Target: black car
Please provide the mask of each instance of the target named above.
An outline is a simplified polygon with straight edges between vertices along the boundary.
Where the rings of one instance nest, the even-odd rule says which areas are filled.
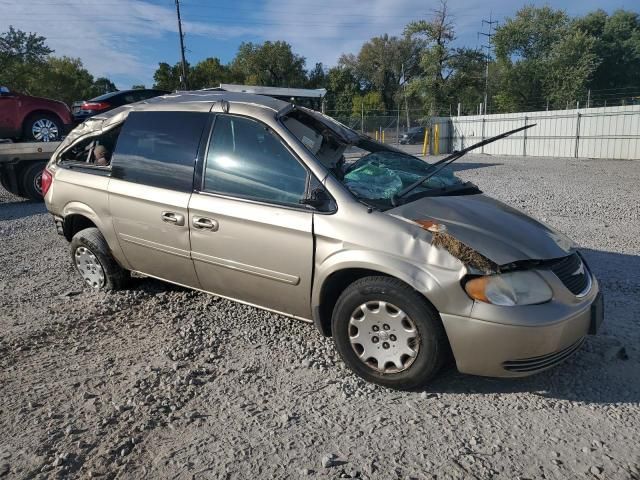
[[[422,143],[424,140],[425,131],[425,127],[419,126],[421,127],[412,127],[405,133],[400,136],[400,144],[413,144]]]
[[[145,100],[154,97],[170,93],[167,91],[155,89],[135,89],[131,90],[124,90],[107,93],[89,100],[77,101],[72,104],[72,113],[76,122],[80,122],[99,113],[103,113],[110,110],[123,105]]]

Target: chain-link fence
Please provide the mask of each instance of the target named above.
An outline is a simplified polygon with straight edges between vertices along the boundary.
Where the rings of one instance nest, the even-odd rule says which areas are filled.
[[[595,158],[640,159],[640,105],[499,114],[441,117],[428,115],[423,108],[395,111],[382,115],[377,112],[363,112],[359,115],[328,111],[326,113],[352,128],[384,143],[420,145],[423,154],[446,153],[463,148],[487,138],[521,126],[535,124],[536,126],[483,148],[478,153],[518,155]]]
[[[362,132],[371,137],[384,143],[395,144],[410,144],[423,146],[426,153],[441,153],[446,151],[450,142],[446,136],[449,129],[445,128],[449,122],[449,118],[431,116],[421,108],[393,111],[382,114],[378,112],[363,111],[358,115],[328,109],[325,113],[353,129]]]

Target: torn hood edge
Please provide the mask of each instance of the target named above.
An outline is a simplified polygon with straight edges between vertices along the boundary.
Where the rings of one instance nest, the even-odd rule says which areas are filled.
[[[453,237],[457,242],[444,242],[456,243],[454,251],[446,249],[459,259],[455,252],[460,251],[458,242],[481,255],[497,266],[501,270],[519,263],[545,261],[564,257],[576,249],[577,245],[568,237],[522,212],[484,194],[458,196],[425,197],[384,212],[387,214],[415,225],[426,230],[418,221],[431,221],[445,226],[449,241]],[[431,241],[434,246],[444,247],[443,243]]]

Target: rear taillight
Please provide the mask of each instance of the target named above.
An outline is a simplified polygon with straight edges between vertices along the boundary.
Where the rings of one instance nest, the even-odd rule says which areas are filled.
[[[53,173],[46,168],[42,171],[41,184],[41,188],[43,197],[44,196],[46,195],[51,185],[53,180]]]
[[[110,107],[110,104],[106,102],[86,102],[81,105],[80,109],[83,110],[89,110],[93,111],[98,110],[102,110],[106,109]]]

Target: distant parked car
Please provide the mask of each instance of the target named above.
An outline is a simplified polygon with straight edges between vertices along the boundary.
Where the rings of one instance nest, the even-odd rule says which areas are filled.
[[[425,127],[412,127],[405,133],[400,136],[400,144],[412,144],[421,143],[424,141]]]
[[[73,121],[70,109],[65,103],[45,98],[32,96],[14,92],[3,86],[0,90],[0,139],[48,142],[53,141],[60,141],[65,134],[72,128]]]
[[[88,118],[100,113],[103,113],[123,105],[129,104],[170,93],[168,91],[153,89],[134,89],[132,90],[125,90],[107,93],[89,100],[76,101],[72,105],[73,116],[76,122],[81,122]]]

